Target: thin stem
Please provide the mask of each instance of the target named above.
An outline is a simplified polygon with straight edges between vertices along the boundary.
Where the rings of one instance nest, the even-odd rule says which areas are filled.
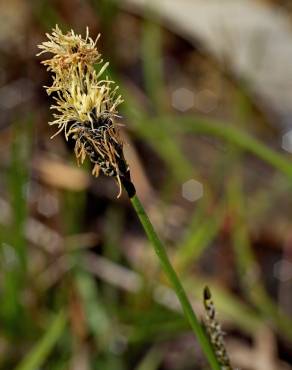
[[[159,259],[162,267],[165,273],[172,284],[183,309],[185,315],[188,321],[197,338],[200,345],[209,363],[213,370],[220,370],[221,368],[214,353],[213,348],[200,323],[198,320],[184,289],[169,259],[164,246],[158,237],[137,195],[134,195],[130,200],[137,214],[149,240],[152,244]]]

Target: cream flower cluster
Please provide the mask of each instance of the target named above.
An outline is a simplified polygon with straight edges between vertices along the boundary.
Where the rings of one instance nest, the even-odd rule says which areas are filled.
[[[122,101],[121,95],[118,95],[118,86],[107,78],[101,78],[108,65],[101,60],[101,55],[96,48],[98,37],[95,41],[89,37],[88,27],[85,39],[71,31],[65,34],[56,25],[51,34],[47,34],[48,41],[43,42],[39,47],[41,51],[38,55],[45,53],[51,53],[52,57],[41,62],[47,67],[48,72],[52,73],[53,81],[52,85],[46,88],[48,95],[52,94],[55,102],[51,107],[54,111],[53,115],[54,120],[48,123],[59,127],[54,136],[63,132],[67,141],[70,135],[75,141],[75,152],[78,163],[82,163],[87,156],[94,165],[93,174],[97,176],[100,170],[108,176],[113,176],[117,179],[121,194],[121,177],[128,176],[128,169],[125,162],[122,149],[123,145],[114,121],[117,114],[117,107]]]
[[[93,122],[98,120],[101,116],[112,116],[116,114],[116,108],[122,101],[121,95],[117,95],[118,87],[113,88],[114,83],[108,79],[100,80],[101,76],[107,67],[108,63],[103,64],[100,53],[96,50],[96,43],[99,38],[99,35],[95,41],[89,37],[88,27],[86,34],[86,38],[82,39],[81,35],[76,35],[73,30],[64,35],[57,25],[51,34],[46,34],[49,40],[38,46],[42,50],[38,55],[45,53],[50,53],[54,55],[50,58],[42,62],[53,75],[53,82],[52,86],[46,88],[48,94],[56,92],[55,100],[56,104],[50,107],[57,112],[53,114],[54,120],[48,124],[53,125],[58,125],[59,129],[54,136],[64,130],[66,138],[68,140],[68,132],[67,130],[68,122],[77,121],[81,123],[90,122],[93,128]],[[95,69],[98,64],[102,65],[97,73]]]

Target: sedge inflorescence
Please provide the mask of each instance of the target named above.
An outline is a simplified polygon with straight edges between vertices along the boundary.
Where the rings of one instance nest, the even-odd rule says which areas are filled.
[[[55,102],[51,107],[54,111],[52,120],[49,124],[58,127],[53,137],[63,132],[66,139],[72,138],[76,142],[74,151],[79,165],[87,158],[93,163],[92,173],[97,177],[100,171],[106,175],[115,177],[119,185],[119,194],[120,196],[123,184],[130,181],[129,170],[123,155],[123,145],[115,119],[117,115],[117,108],[122,101],[121,95],[118,95],[118,86],[107,78],[101,78],[109,63],[104,63],[96,47],[99,36],[94,40],[90,37],[87,27],[85,39],[72,30],[65,35],[57,25],[50,34],[46,34],[48,40],[39,45],[41,51],[38,55],[45,53],[53,54],[50,59],[42,61],[52,75],[53,81],[52,86],[45,86],[48,95],[52,94]]]
[[[212,298],[211,293],[208,287],[205,287],[204,292],[204,305],[206,313],[206,318],[205,327],[210,340],[212,344],[217,358],[221,366],[221,370],[233,370],[225,347],[224,338],[224,334],[219,323],[216,318],[216,312],[214,304]]]

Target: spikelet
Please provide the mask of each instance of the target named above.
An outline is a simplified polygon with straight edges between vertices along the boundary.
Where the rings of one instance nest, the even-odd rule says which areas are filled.
[[[206,317],[205,326],[209,337],[214,349],[217,358],[221,366],[221,370],[234,370],[231,366],[229,358],[225,347],[224,338],[224,333],[222,330],[220,325],[216,319],[216,312],[214,304],[212,300],[211,293],[208,287],[205,287],[204,292],[204,305],[206,313]]]
[[[100,35],[99,34],[95,41],[89,37],[89,31],[87,27],[86,32],[86,38],[82,39],[81,35],[76,35],[73,30],[64,35],[57,24],[51,33],[53,34],[45,33],[49,41],[44,42],[38,46],[42,51],[36,55],[38,56],[44,53],[49,53],[54,54],[52,58],[40,62],[46,66],[48,71],[54,73],[54,81],[52,86],[46,89],[49,93],[62,86],[59,85],[64,82],[65,76],[68,78],[76,65],[80,63],[84,66],[92,66],[96,63],[102,63],[101,56],[95,47]]]
[[[109,64],[102,61],[101,55],[96,48],[98,37],[95,41],[89,37],[88,27],[85,39],[71,31],[64,35],[57,25],[51,34],[47,34],[49,41],[44,42],[38,47],[42,50],[38,55],[49,52],[53,57],[42,62],[52,74],[53,82],[51,86],[45,87],[48,95],[53,94],[54,103],[51,107],[54,119],[49,124],[58,128],[53,137],[63,132],[67,141],[70,137],[75,140],[75,153],[78,165],[83,163],[87,156],[93,164],[92,174],[97,177],[101,169],[105,175],[115,177],[119,186],[119,197],[122,190],[122,184],[126,188],[130,196],[133,196],[134,188],[131,182],[129,169],[123,155],[123,143],[120,137],[118,127],[115,123],[117,115],[117,107],[123,102],[122,97],[118,93],[118,86],[107,78],[100,79]],[[95,69],[97,65],[100,66],[99,71]]]

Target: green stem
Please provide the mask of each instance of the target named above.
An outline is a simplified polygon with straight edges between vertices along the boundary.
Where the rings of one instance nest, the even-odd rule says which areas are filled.
[[[137,214],[149,240],[152,244],[159,259],[162,267],[165,273],[172,284],[183,309],[185,315],[189,322],[189,323],[195,334],[201,347],[213,370],[220,370],[221,368],[215,355],[211,344],[195,314],[183,287],[169,259],[165,248],[156,233],[140,201],[138,197],[135,194],[130,200]]]

